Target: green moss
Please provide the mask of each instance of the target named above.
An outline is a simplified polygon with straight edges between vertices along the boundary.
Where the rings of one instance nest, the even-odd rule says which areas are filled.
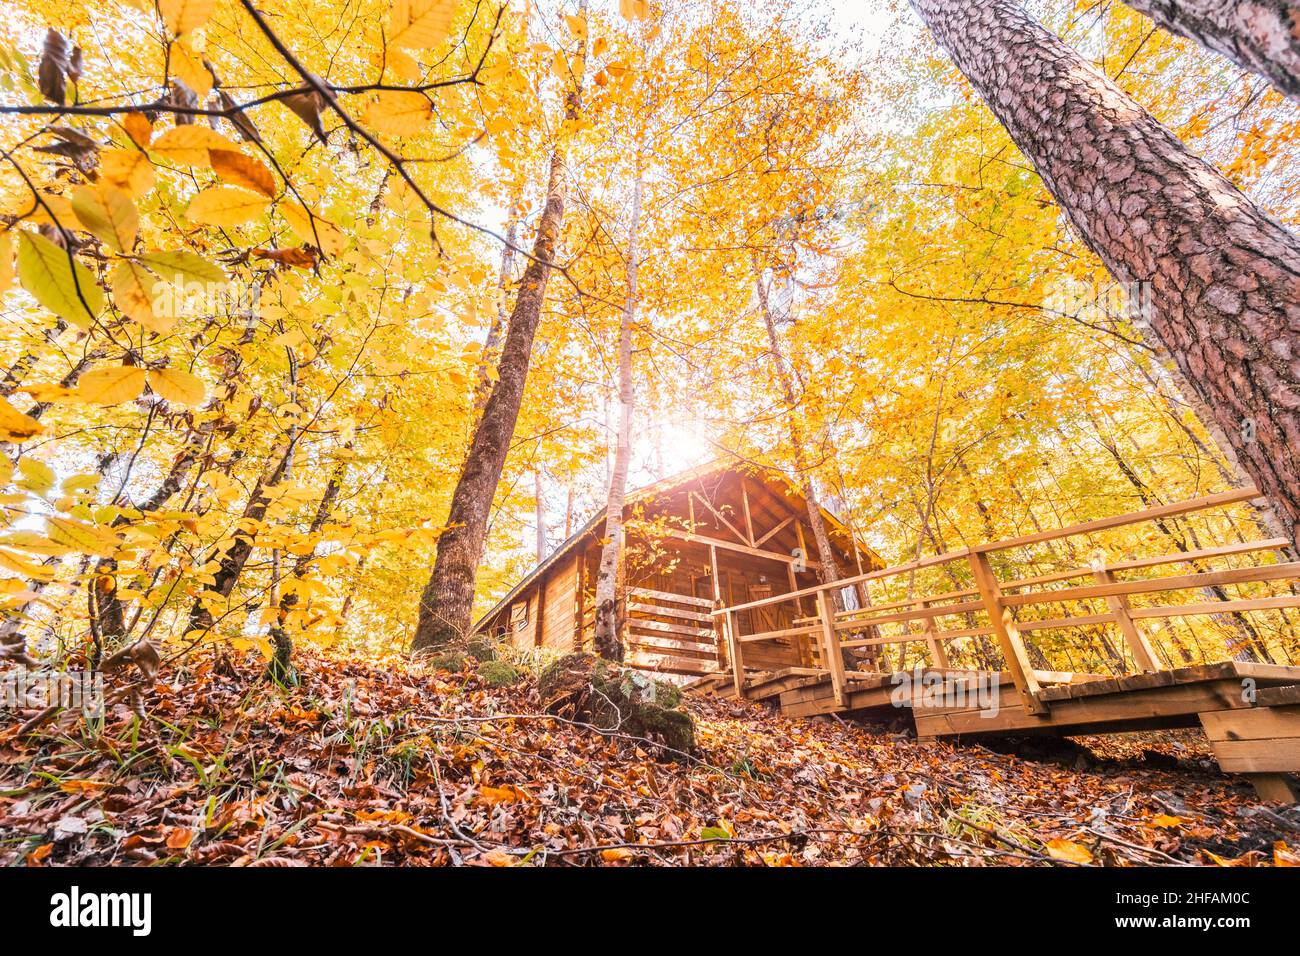
[[[490,686],[495,687],[509,686],[517,682],[521,676],[518,670],[507,662],[498,660],[487,660],[479,664],[476,672],[478,677]]]
[[[455,650],[444,651],[444,652],[432,655],[428,659],[428,663],[436,669],[453,672],[458,672],[462,670],[468,658],[463,652]]]
[[[500,657],[497,646],[489,637],[473,637],[466,643],[465,650],[467,654],[480,662],[497,661]]]
[[[692,717],[681,708],[682,696],[677,687],[586,654],[570,654],[547,667],[539,680],[539,694],[549,712],[590,723],[602,731],[643,738],[663,745],[669,756],[677,757],[694,749],[694,726]]]

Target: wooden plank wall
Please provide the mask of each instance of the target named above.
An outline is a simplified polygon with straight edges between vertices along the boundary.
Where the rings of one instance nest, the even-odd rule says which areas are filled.
[[[574,608],[578,566],[576,556],[570,556],[549,569],[541,588],[542,600],[540,619],[542,627],[540,645],[561,652],[574,650]]]

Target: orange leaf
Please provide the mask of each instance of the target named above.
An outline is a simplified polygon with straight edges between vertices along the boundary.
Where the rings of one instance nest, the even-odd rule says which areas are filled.
[[[1045,846],[1049,856],[1060,861],[1078,864],[1091,864],[1093,860],[1092,853],[1082,844],[1060,838],[1056,838],[1047,842]]]

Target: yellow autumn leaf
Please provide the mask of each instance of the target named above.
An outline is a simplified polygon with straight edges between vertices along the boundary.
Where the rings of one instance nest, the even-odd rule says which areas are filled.
[[[144,113],[136,111],[130,111],[122,119],[123,126],[131,140],[142,150],[149,147],[152,137],[152,123]]]
[[[18,234],[17,272],[22,285],[39,303],[77,327],[85,330],[90,328],[93,320],[105,307],[104,296],[92,273],[82,263],[73,261],[65,249],[61,248],[42,235],[24,230]]]
[[[409,83],[417,83],[422,80],[423,74],[416,60],[404,51],[397,47],[390,46],[383,54],[382,65],[393,72],[397,78]]]
[[[34,531],[25,530],[13,532],[0,536],[0,543],[9,548],[13,548],[32,553],[55,557],[66,555],[71,550],[63,545],[56,544],[48,538]]]
[[[174,323],[171,319],[157,314],[153,291],[158,279],[150,270],[141,263],[123,259],[117,266],[114,272],[112,287],[114,302],[123,313],[146,328],[158,334],[165,334]]]
[[[169,65],[174,75],[187,85],[201,101],[206,100],[214,85],[214,78],[201,59],[188,51],[183,42],[172,45]]]
[[[174,36],[190,33],[204,25],[215,10],[215,0],[159,0],[158,9],[169,32]]]
[[[4,398],[0,396],[0,441],[18,443],[25,441],[43,432],[43,426],[35,419],[16,409]]]
[[[378,131],[396,136],[408,136],[419,132],[432,118],[432,105],[427,96],[419,92],[386,90],[378,92],[368,106],[364,115],[364,120]]]
[[[1046,842],[1045,847],[1050,857],[1060,861],[1084,865],[1093,863],[1092,853],[1082,844],[1061,838],[1055,838]]]
[[[102,181],[94,184],[78,186],[72,193],[71,203],[74,214],[87,231],[99,238],[113,250],[119,252],[128,251],[134,242],[139,225],[139,215],[131,196],[125,190],[110,182]]]
[[[1160,828],[1169,829],[1177,828],[1182,825],[1182,821],[1179,817],[1161,813],[1155,816],[1151,820],[1152,826]]]
[[[628,20],[636,20],[645,18],[649,11],[649,5],[648,0],[619,0],[619,6],[621,15]]]
[[[389,44],[410,49],[422,49],[436,46],[448,35],[455,15],[460,5],[460,0],[395,0],[391,10],[387,33]]]
[[[22,477],[18,483],[19,487],[32,491],[37,494],[43,494],[51,489],[55,484],[56,476],[52,468],[43,461],[28,456],[19,460],[17,468]]]
[[[238,152],[238,146],[221,134],[207,126],[195,124],[187,124],[168,129],[149,146],[151,151],[169,160],[186,165],[205,166],[210,164],[209,150],[214,148]]]
[[[187,250],[174,250],[143,254],[138,258],[169,282],[178,283],[198,282],[204,284],[224,284],[228,279],[222,268]]]
[[[155,177],[153,165],[141,150],[132,148],[106,149],[100,153],[99,169],[101,182],[106,182],[119,188],[134,197],[139,197],[148,193],[154,185]]]
[[[59,516],[51,516],[46,519],[47,533],[50,540],[58,545],[62,545],[74,551],[101,557],[108,557],[115,553],[120,543],[117,535],[89,523]]]
[[[97,486],[102,480],[100,475],[92,473],[72,475],[64,480],[60,487],[65,494],[86,491]]]
[[[194,407],[200,405],[205,396],[205,386],[198,377],[184,370],[172,368],[149,371],[148,381],[151,388],[168,402]]]
[[[270,169],[258,160],[239,151],[213,148],[209,150],[209,154],[213,171],[222,179],[234,185],[245,187],[269,198],[276,196],[276,181]]]
[[[93,370],[82,375],[78,382],[75,398],[80,401],[97,404],[110,405],[131,401],[138,397],[144,389],[146,378],[146,369],[133,366],[113,366]]]
[[[229,186],[217,186],[202,191],[191,200],[186,215],[189,221],[222,227],[232,227],[250,222],[263,212],[269,204],[269,200],[240,188]]]
[[[335,256],[339,255],[347,248],[347,238],[339,228],[325,219],[310,213],[297,204],[285,204],[280,207],[281,213],[292,230],[302,241],[316,246],[328,255]]]
[[[0,567],[10,571],[23,577],[43,581],[47,581],[53,578],[56,568],[52,565],[45,565],[9,550],[0,548]]]

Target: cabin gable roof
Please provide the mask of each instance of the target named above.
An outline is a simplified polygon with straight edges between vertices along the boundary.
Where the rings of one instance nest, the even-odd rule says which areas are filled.
[[[648,506],[662,502],[668,505],[675,496],[686,500],[698,483],[707,492],[711,480],[715,491],[731,478],[747,480],[797,515],[807,507],[802,493],[790,478],[775,468],[743,463],[715,461],[628,492],[625,499],[625,509]],[[533,585],[545,579],[549,571],[571,554],[583,539],[596,534],[606,514],[601,509],[523,578],[474,624],[473,632],[479,631],[507,608]],[[848,527],[835,515],[823,506],[822,513],[833,545],[845,556],[851,556],[854,542]],[[859,542],[857,546],[868,563],[876,565],[881,563],[875,553]],[[744,519],[723,509],[721,517],[736,523]],[[706,515],[705,507],[696,517],[718,517]],[[786,535],[784,528],[778,535]]]

